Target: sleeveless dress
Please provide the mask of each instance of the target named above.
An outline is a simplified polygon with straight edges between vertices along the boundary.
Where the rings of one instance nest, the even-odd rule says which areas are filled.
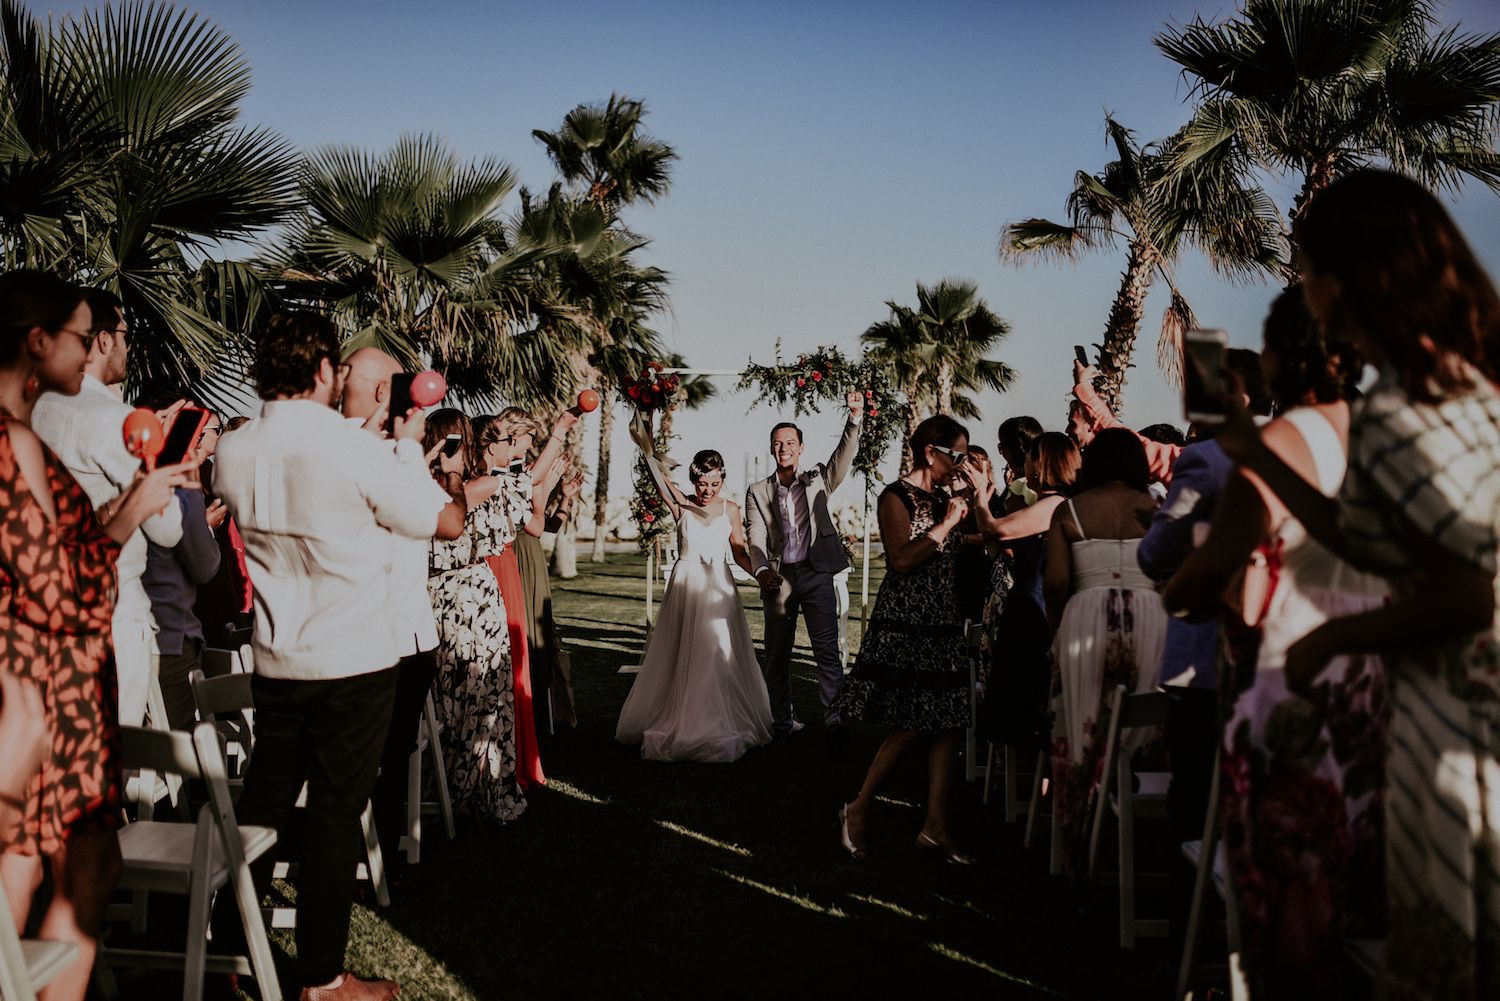
[[[1085,871],[1089,813],[1088,807],[1104,758],[1109,708],[1116,686],[1123,684],[1128,692],[1147,692],[1157,688],[1168,619],[1152,580],[1140,569],[1136,555],[1140,539],[1092,539],[1083,531],[1070,497],[1067,503],[1082,540],[1070,543],[1073,593],[1065,607],[1055,640],[1054,723],[1052,751],[1053,776],[1057,790],[1056,809],[1070,872]],[[1121,745],[1132,754],[1152,737],[1149,729],[1125,734]]]
[[[679,556],[643,656],[641,668],[621,711],[615,738],[622,743],[642,746],[642,757],[663,761],[735,762],[749,748],[769,743],[772,718],[767,689],[756,657],[754,643],[728,562],[731,527],[727,502],[721,500],[718,514],[711,516],[694,506],[684,505],[678,521]]]
[[[907,574],[888,572],[882,582],[856,661],[832,706],[844,719],[880,723],[896,729],[936,733],[969,725],[970,714],[969,677],[962,625],[955,596],[954,573],[956,555],[963,541],[955,530],[928,560]],[[900,480],[887,486],[880,497],[895,493],[909,512],[913,540],[940,522],[947,500]]]
[[[428,587],[441,643],[437,649],[438,673],[434,691],[437,712],[443,723],[443,751],[454,809],[484,820],[512,821],[523,813],[527,804],[517,774],[516,721],[510,632],[507,623],[507,606],[486,558],[503,546],[510,520],[500,498],[493,497],[469,509],[463,534],[451,541],[432,540]]]
[[[1382,938],[1384,906],[1383,815],[1387,684],[1380,657],[1368,655],[1337,656],[1318,677],[1329,686],[1329,697],[1318,705],[1287,691],[1283,670],[1288,647],[1330,618],[1359,614],[1382,604],[1389,589],[1383,579],[1354,570],[1310,537],[1298,520],[1287,517],[1272,542],[1280,554],[1280,572],[1263,621],[1253,684],[1238,696],[1224,734],[1224,844],[1241,914],[1247,971],[1252,987],[1267,997],[1338,996],[1343,975],[1345,938]],[[1284,415],[1305,441],[1314,459],[1318,489],[1326,496],[1336,496],[1348,465],[1338,433],[1319,411],[1302,407]]]
[[[41,445],[48,481],[40,486],[52,494],[58,522],[51,525],[23,476],[11,445],[9,415],[0,414],[0,669],[34,681],[41,694],[52,751],[26,789],[22,827],[4,851],[24,855],[52,854],[74,834],[116,829],[120,824],[122,784],[116,679],[110,636],[115,603],[118,545],[104,533],[86,494],[48,446]]]
[[[984,616],[986,655],[991,664],[985,700],[980,717],[981,728],[988,740],[1034,751],[1047,748],[1050,725],[1044,705],[1051,686],[1052,665],[1050,653],[1053,638],[1045,616],[1043,590],[1047,534],[1043,533],[1003,542],[1013,555],[997,560]],[[1030,495],[1039,500],[1056,494],[1049,491]]]

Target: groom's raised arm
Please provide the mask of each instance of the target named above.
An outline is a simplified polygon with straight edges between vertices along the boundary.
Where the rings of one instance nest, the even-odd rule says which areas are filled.
[[[849,416],[840,439],[823,470],[829,493],[834,493],[847,476],[859,446],[860,429],[864,413],[865,399],[863,392],[856,391],[846,394],[846,404],[849,408]]]

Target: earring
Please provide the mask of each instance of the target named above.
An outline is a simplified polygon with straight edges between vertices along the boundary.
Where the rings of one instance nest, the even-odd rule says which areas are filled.
[[[32,374],[26,381],[23,386],[23,398],[29,402],[39,396],[40,390],[40,382],[36,375]]]

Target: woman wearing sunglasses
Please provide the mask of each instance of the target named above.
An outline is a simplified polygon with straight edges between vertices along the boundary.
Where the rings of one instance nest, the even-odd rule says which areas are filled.
[[[969,720],[969,680],[963,630],[955,593],[955,565],[962,538],[957,528],[969,510],[965,500],[946,491],[967,459],[968,431],[950,417],[938,415],[921,422],[910,440],[913,471],[885,488],[878,501],[878,518],[889,571],[883,581],[852,672],[831,707],[845,719],[881,723],[894,728],[876,754],[857,798],[840,811],[843,847],[856,859],[865,859],[865,819],[881,785],[902,754],[920,736],[930,736],[929,766],[930,788],[926,818],[916,844],[958,864],[975,861],[957,850],[947,828],[947,803],[956,768],[963,730]]]

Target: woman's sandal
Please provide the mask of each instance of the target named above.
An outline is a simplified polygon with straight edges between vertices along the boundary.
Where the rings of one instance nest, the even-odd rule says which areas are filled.
[[[920,832],[917,838],[917,847],[930,851],[934,851],[943,855],[949,863],[961,865],[973,865],[977,860],[973,857],[965,855],[954,848],[943,845],[931,838],[924,832]]]
[[[850,804],[840,807],[839,816],[841,827],[841,837],[843,848],[856,860],[863,861],[866,857],[865,848],[855,845],[849,833],[848,811]]]

